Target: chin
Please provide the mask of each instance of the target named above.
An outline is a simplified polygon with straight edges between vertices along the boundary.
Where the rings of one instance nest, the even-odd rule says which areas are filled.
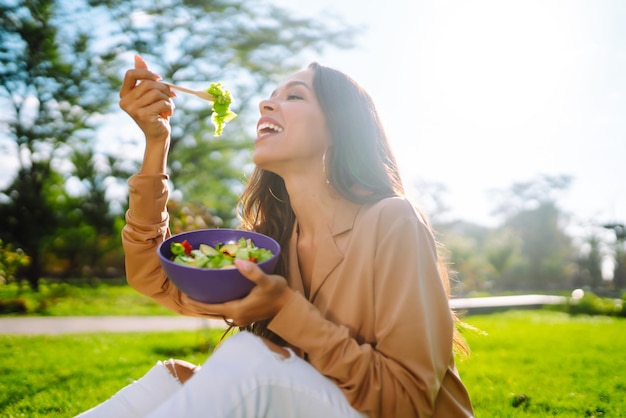
[[[266,155],[259,155],[255,154],[252,159],[256,167],[265,171],[273,173],[280,176],[280,169],[278,169],[277,160]]]
[[[269,165],[271,165],[271,161],[273,160],[269,157],[267,153],[257,150],[253,153],[252,160],[253,162],[256,166],[265,170],[267,170]]]

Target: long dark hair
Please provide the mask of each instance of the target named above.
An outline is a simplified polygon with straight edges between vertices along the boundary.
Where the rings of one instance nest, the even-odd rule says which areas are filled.
[[[307,67],[313,71],[313,88],[325,118],[330,136],[330,145],[324,157],[326,179],[343,198],[358,204],[372,203],[388,197],[405,195],[398,166],[372,99],[353,79],[339,71],[314,62]],[[283,179],[274,173],[256,167],[238,201],[238,216],[244,229],[252,230],[271,236],[281,244],[281,260],[274,273],[285,276],[288,270],[289,244],[295,221],[295,217]],[[285,343],[266,329],[267,321],[261,321],[246,329],[279,343]],[[440,259],[440,270],[445,287],[449,293],[449,281],[446,269]],[[459,335],[455,331],[455,342],[462,350],[466,347]]]
[[[314,71],[313,87],[325,118],[331,138],[331,145],[325,155],[327,181],[345,198],[356,203],[371,203],[386,197],[404,195],[404,190],[397,164],[372,99],[356,82],[343,73],[313,62],[308,68]]]
[[[373,203],[386,197],[404,195],[404,190],[397,164],[372,99],[355,81],[340,71],[312,62],[307,68],[313,71],[313,89],[325,118],[330,136],[330,146],[325,155],[325,170],[328,181],[341,196],[350,201],[361,204]],[[238,202],[238,215],[243,228],[257,231],[271,236],[279,242],[282,248],[287,248],[295,220],[284,181],[277,175],[257,167],[250,176],[247,185]],[[283,259],[288,260],[288,254],[284,254]]]

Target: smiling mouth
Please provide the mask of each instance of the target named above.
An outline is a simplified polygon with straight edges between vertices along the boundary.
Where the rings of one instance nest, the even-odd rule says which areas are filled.
[[[279,133],[283,131],[283,128],[279,126],[269,122],[264,122],[259,125],[257,129],[257,133],[259,136],[270,133]]]

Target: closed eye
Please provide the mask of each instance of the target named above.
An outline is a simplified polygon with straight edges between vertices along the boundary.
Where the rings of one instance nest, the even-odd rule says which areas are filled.
[[[312,93],[312,89],[303,81],[296,80],[288,82],[285,86],[273,91],[269,98],[275,97],[281,90],[284,92],[289,92],[286,96],[288,100],[302,100],[305,98],[297,94],[290,92],[294,90],[298,91],[299,88],[303,88]]]

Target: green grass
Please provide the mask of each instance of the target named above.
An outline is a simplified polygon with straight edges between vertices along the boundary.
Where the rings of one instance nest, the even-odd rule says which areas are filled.
[[[459,368],[462,378],[468,387],[475,407],[477,417],[626,417],[626,320],[599,316],[570,316],[564,313],[541,311],[512,311],[506,313],[469,317],[465,321],[489,334],[485,336],[470,333],[466,335],[472,350],[470,358],[459,363]]]
[[[571,316],[562,312],[539,311],[512,311],[503,313],[467,317],[466,322],[485,331],[487,335],[465,333],[472,350],[471,358],[458,362],[459,370],[473,400],[477,417],[626,417],[626,319],[601,316]],[[179,332],[114,334],[108,333],[54,336],[0,336],[0,417],[70,417],[106,399],[133,379],[141,377],[157,360],[175,357],[199,363],[206,359],[222,331],[201,330],[196,332]],[[43,290],[46,315],[77,315],[170,314],[167,310],[158,306],[126,285],[90,285],[69,287],[51,283]],[[0,299],[7,296],[0,286]],[[34,299],[38,295],[26,294]]]
[[[14,336],[0,335],[0,417],[71,417],[105,400],[124,386],[143,375],[159,360],[171,358],[183,358],[196,363],[202,363],[208,356],[224,330],[202,330],[195,332],[135,333],[131,334],[90,334],[59,336]]]
[[[459,370],[473,400],[477,417],[620,417],[626,410],[626,319],[580,316],[575,318],[563,313],[543,311],[513,311],[506,313],[467,317],[467,322],[487,332],[486,336],[470,333],[466,335],[473,350],[470,358],[459,363]],[[0,336],[0,403],[0,417],[70,417],[106,399],[133,379],[141,377],[157,360],[175,357],[198,363],[206,359],[222,331],[201,330],[196,332],[131,333],[127,334],[94,334],[59,336]]]

